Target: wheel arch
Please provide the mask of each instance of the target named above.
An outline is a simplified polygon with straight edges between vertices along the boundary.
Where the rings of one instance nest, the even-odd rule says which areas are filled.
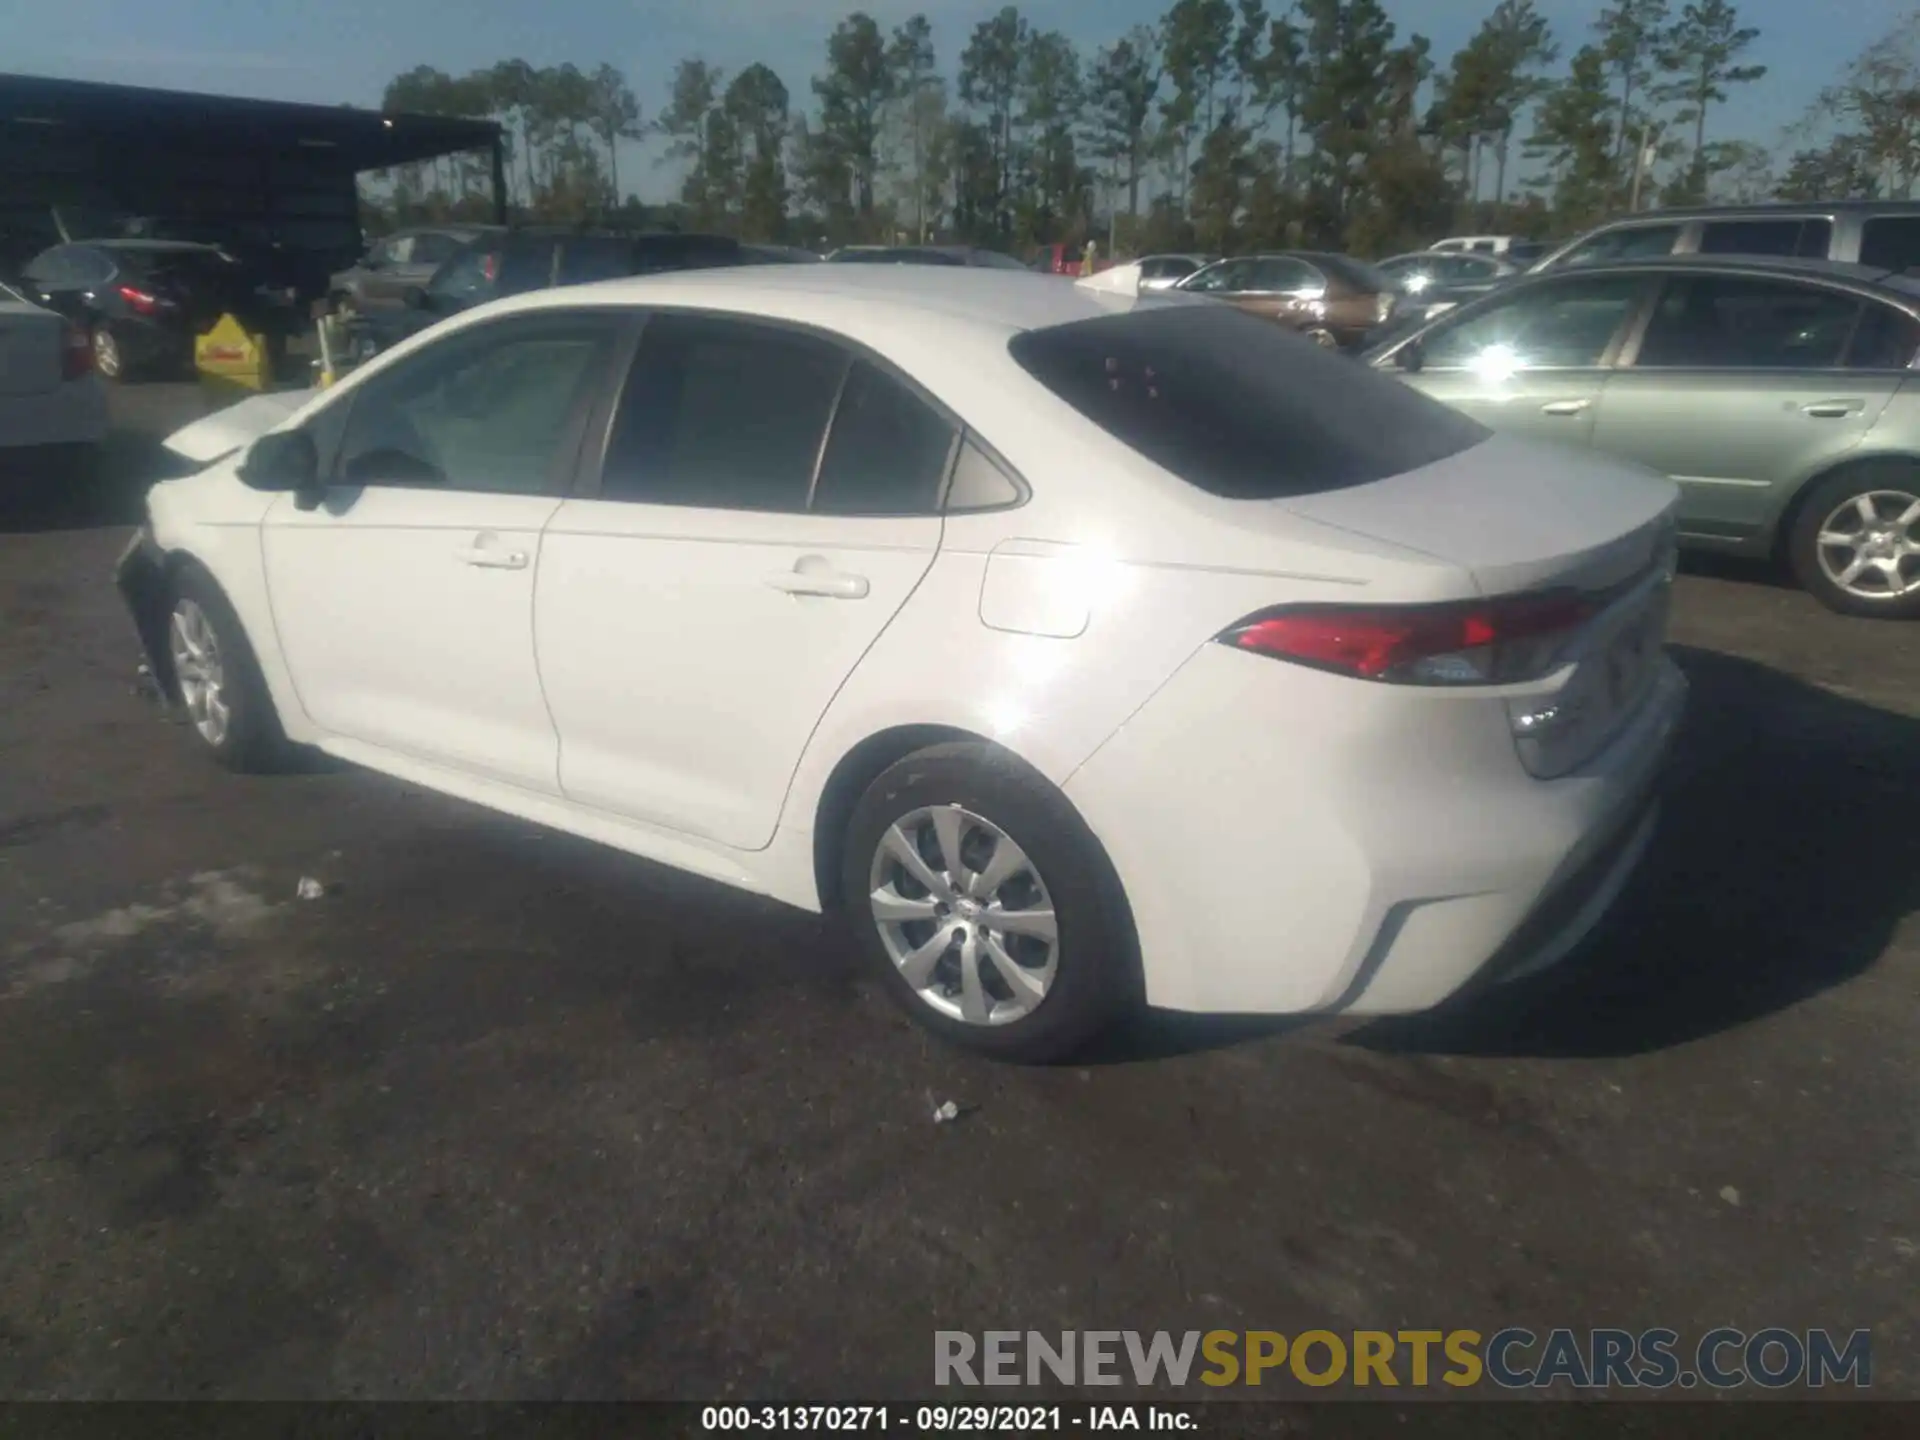
[[[1805,477],[1775,518],[1768,553],[1777,564],[1789,563],[1793,531],[1801,519],[1814,492],[1831,479],[1854,470],[1884,465],[1898,467],[1920,474],[1920,453],[1893,450],[1869,454],[1850,454]]]

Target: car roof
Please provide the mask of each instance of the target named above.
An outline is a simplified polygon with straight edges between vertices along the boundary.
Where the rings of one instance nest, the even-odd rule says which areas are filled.
[[[1746,273],[1767,273],[1808,278],[1824,278],[1871,284],[1900,279],[1900,273],[1881,267],[1818,258],[1682,254],[1606,261],[1562,267],[1542,273],[1542,277],[1654,271],[1720,271]]]
[[[599,304],[685,306],[739,313],[762,313],[839,330],[850,319],[882,319],[907,323],[932,320],[949,329],[960,328],[1001,336],[1113,314],[1134,305],[1205,304],[1204,300],[1134,297],[1061,282],[1056,276],[1027,271],[958,266],[950,267],[796,265],[735,267],[665,273],[534,292],[496,303],[517,308],[556,308],[588,301]]]
[[[1703,206],[1662,208],[1614,218],[1594,227],[1599,230],[1622,224],[1653,221],[1671,222],[1695,219],[1784,218],[1809,215],[1869,212],[1920,215],[1920,201],[1892,201],[1839,200],[1801,203],[1777,201],[1740,205]]]
[[[191,253],[224,254],[218,246],[200,242],[129,238],[74,241],[78,245],[117,252],[138,253]]]

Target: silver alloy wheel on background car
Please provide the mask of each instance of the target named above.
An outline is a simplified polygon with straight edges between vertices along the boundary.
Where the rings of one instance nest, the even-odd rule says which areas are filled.
[[[870,867],[871,911],[887,954],[922,1001],[942,1015],[971,1025],[1005,1025],[1031,1014],[1048,995],[1058,971],[1059,941],[1052,899],[1033,862],[1007,834],[990,821],[955,804],[920,808],[900,818],[883,833]]]
[[[92,346],[96,370],[103,377],[109,379],[121,378],[123,364],[121,352],[116,338],[107,325],[100,325],[92,331]]]
[[[169,621],[169,650],[181,698],[196,730],[209,745],[218,747],[226,740],[231,724],[231,707],[225,691],[225,671],[216,633],[203,607],[190,597],[178,600]]]
[[[1850,594],[1869,601],[1888,601],[1920,592],[1920,495],[1894,490],[1871,490],[1850,498],[1827,516],[1816,535],[1816,550],[1821,569],[1832,583]]]

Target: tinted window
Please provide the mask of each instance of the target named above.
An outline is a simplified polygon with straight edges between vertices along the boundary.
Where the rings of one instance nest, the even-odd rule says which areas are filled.
[[[1141,263],[1141,271],[1143,279],[1176,279],[1189,274],[1196,268],[1190,260],[1174,257],[1149,258]]]
[[[1821,368],[1838,365],[1860,313],[1861,301],[1839,292],[1767,278],[1692,276],[1670,280],[1649,323],[1636,363],[1641,367]]]
[[[997,252],[976,250],[969,253],[967,262],[975,267],[1020,270],[1027,269],[1017,259]]]
[[[1501,368],[1579,368],[1599,365],[1619,329],[1634,308],[1645,282],[1633,275],[1569,279],[1531,286],[1429,332],[1422,342],[1422,364],[1429,369],[1472,368],[1494,363]]]
[[[1603,231],[1582,242],[1560,260],[1558,264],[1568,266],[1599,263],[1616,260],[1665,256],[1671,253],[1680,236],[1681,227],[1675,224],[1624,227]]]
[[[1825,219],[1789,219],[1711,221],[1703,226],[1699,248],[1701,253],[1824,258],[1828,254],[1831,236],[1831,222]]]
[[[1277,327],[1222,306],[1146,306],[1129,313],[1026,332],[1009,343],[1012,355],[1037,381],[1115,437],[1198,488],[1230,498],[1278,498],[1359,485],[1432,463],[1478,443],[1489,433],[1472,420],[1388,378]]]
[[[426,233],[413,237],[409,264],[438,266],[450,258],[458,247],[458,242],[451,237],[440,233]]]
[[[74,272],[70,251],[63,247],[47,251],[33,259],[24,269],[25,276],[45,288],[57,288],[67,283]]]
[[[890,515],[933,513],[950,456],[955,430],[945,419],[900,383],[865,361],[856,361],[848,373],[822,459],[811,508],[824,513]]]
[[[1906,314],[1887,305],[1868,303],[1848,349],[1846,363],[1850,369],[1903,369],[1908,367],[1920,349],[1920,325]]]
[[[1200,292],[1227,292],[1245,290],[1251,286],[1255,272],[1255,262],[1243,259],[1218,262],[1201,269],[1182,282],[1182,288]]]
[[[1322,288],[1322,282],[1317,273],[1304,262],[1289,258],[1272,257],[1259,259],[1253,262],[1250,278],[1242,282],[1242,287],[1263,292],[1287,292],[1298,290]]]
[[[1920,270],[1920,216],[1873,217],[1864,223],[1859,260],[1863,264],[1898,272]]]
[[[444,312],[477,305],[496,295],[500,261],[499,253],[491,247],[473,247],[463,252],[438,270],[431,279],[427,288],[435,303],[434,308]]]
[[[343,483],[381,485],[425,484],[461,490],[534,494],[548,489],[573,428],[576,412],[604,360],[611,329],[596,318],[563,318],[501,324],[450,337],[388,372],[371,378],[354,392],[337,473]]]
[[[522,240],[505,247],[500,259],[497,292],[502,295],[511,295],[547,288],[555,284],[559,245],[553,240]]]
[[[749,322],[667,315],[649,320],[625,388],[603,468],[601,498],[717,508],[804,511],[822,439],[847,363],[844,352],[823,340]]]
[[[586,283],[629,276],[634,272],[631,242],[608,239],[583,238],[565,241],[560,249],[559,284]]]

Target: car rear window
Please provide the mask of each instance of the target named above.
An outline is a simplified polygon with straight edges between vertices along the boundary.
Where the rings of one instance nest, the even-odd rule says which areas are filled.
[[[1394,290],[1397,284],[1391,277],[1373,265],[1349,256],[1329,254],[1315,254],[1310,260],[1323,271],[1333,275],[1358,290],[1375,293]]]
[[[1216,304],[1143,305],[1127,313],[1025,332],[1009,343],[1013,358],[1037,381],[1112,435],[1197,488],[1230,499],[1272,499],[1312,494],[1361,485],[1438,462],[1482,442],[1490,433],[1477,422],[1346,356],[1327,351],[1273,324]]]

